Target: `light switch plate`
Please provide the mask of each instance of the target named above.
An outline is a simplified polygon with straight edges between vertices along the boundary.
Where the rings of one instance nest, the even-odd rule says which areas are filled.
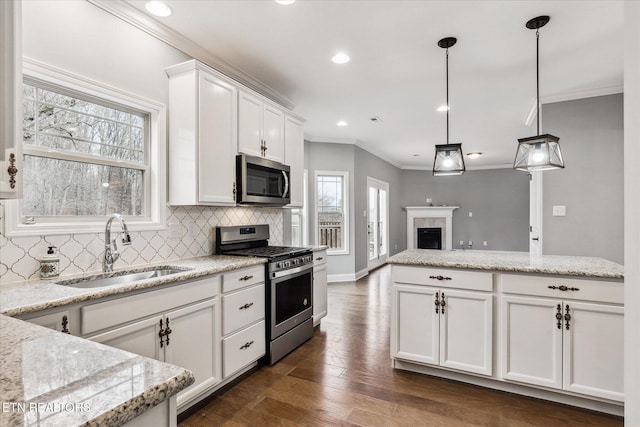
[[[566,206],[558,206],[554,205],[553,207],[552,214],[554,216],[566,216]]]

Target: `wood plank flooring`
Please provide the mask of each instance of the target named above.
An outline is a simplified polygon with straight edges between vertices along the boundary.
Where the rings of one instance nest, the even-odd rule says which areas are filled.
[[[514,426],[623,426],[621,418],[442,379],[391,369],[389,346],[390,288],[390,267],[386,266],[358,281],[329,285],[329,314],[322,321],[313,338],[272,367],[262,367],[234,387],[215,397],[200,409],[178,424],[183,427],[226,426]]]

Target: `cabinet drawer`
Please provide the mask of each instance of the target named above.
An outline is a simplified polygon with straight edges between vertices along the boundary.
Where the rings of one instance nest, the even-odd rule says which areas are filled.
[[[223,340],[223,375],[225,378],[236,372],[240,369],[257,360],[265,354],[265,322],[262,321],[250,327],[228,337]]]
[[[81,334],[84,335],[115,326],[198,301],[213,297],[219,293],[220,276],[215,276],[200,280],[177,285],[162,289],[90,305],[81,308],[82,323]]]
[[[223,274],[222,287],[223,292],[230,292],[252,285],[264,282],[265,269],[264,265],[261,265],[253,267]]]
[[[223,336],[235,331],[265,317],[265,285],[261,284],[256,286],[245,289],[229,294],[224,295],[222,299],[223,321]]]
[[[572,299],[620,304],[624,304],[624,284],[620,281],[604,281],[573,278],[569,278],[561,276],[535,276],[525,275],[501,274],[502,288],[502,292],[505,293],[551,297],[565,299]]]
[[[493,274],[491,273],[449,269],[436,269],[432,268],[394,265],[392,272],[392,279],[394,283],[401,283],[432,286],[442,288],[453,288],[486,291],[493,291]]]
[[[325,265],[327,262],[327,254],[326,250],[322,250],[324,251],[318,251],[313,253],[313,261],[314,267],[319,267],[317,266]]]

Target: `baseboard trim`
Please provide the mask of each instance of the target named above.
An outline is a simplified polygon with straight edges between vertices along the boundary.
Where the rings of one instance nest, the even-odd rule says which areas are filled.
[[[356,281],[368,275],[368,271],[365,267],[365,269],[359,271],[355,273],[338,274],[334,274],[328,275],[327,280],[330,283],[347,282],[352,281]]]

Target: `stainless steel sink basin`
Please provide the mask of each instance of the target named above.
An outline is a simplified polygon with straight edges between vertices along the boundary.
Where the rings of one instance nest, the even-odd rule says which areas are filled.
[[[132,272],[119,272],[109,273],[93,276],[77,279],[72,279],[56,282],[56,284],[66,286],[78,288],[91,288],[126,284],[136,281],[167,276],[191,270],[191,268],[183,268],[164,266]]]

